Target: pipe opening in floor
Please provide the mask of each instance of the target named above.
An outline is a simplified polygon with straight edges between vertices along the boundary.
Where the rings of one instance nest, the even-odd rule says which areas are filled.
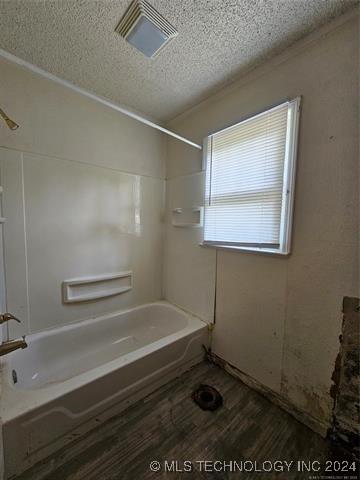
[[[214,387],[207,385],[201,384],[192,394],[192,398],[194,401],[201,409],[213,411],[217,409],[222,406],[223,400],[221,394]]]

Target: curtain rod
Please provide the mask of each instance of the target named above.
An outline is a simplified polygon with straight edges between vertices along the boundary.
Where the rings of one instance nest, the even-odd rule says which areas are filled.
[[[183,142],[202,151],[202,146],[195,143],[159,125],[124,107],[112,102],[111,101],[87,91],[44,70],[0,48],[0,56],[16,64],[26,68],[33,72],[57,83],[78,93],[102,104],[110,108],[134,119],[150,127],[158,130]]]

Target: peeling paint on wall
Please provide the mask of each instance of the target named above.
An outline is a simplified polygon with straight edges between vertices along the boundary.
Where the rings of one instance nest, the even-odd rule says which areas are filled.
[[[245,382],[265,391],[301,414],[311,428],[325,436],[332,424],[333,400],[330,396],[331,378],[339,345],[338,338],[341,328],[340,304],[344,294],[358,297],[358,176],[353,174],[358,170],[358,99],[359,19],[355,18],[318,37],[305,48],[300,48],[275,64],[268,64],[222,92],[218,97],[214,96],[169,124],[173,129],[200,141],[209,132],[218,130],[287,96],[291,97],[301,94],[304,99],[299,140],[292,254],[286,258],[250,253],[203,248],[198,246],[201,241],[201,229],[183,232],[167,223],[164,262],[166,299],[203,318],[213,318],[213,312],[206,308],[216,290],[216,325],[213,333],[212,350]],[[204,184],[204,174],[201,170],[201,154],[185,145],[171,140],[168,145],[167,168],[167,212],[180,205],[200,205]]]
[[[314,387],[306,385],[306,381],[303,377],[295,376],[289,380],[283,373],[282,377],[281,390],[281,394],[288,402],[293,403],[291,398],[297,397],[298,401],[302,406],[301,410],[305,412],[312,417],[314,422],[322,426],[323,432],[326,432],[328,427],[324,427],[326,422],[323,422],[319,419],[324,419],[328,418],[332,408],[329,404],[327,392],[320,390],[320,386]]]
[[[297,408],[283,394],[279,394],[268,388],[250,376],[240,370],[236,367],[210,351],[208,351],[207,360],[214,363],[226,371],[233,376],[237,378],[246,385],[260,393],[267,398],[273,403],[281,408],[315,432],[325,437],[327,431],[327,427],[325,423],[321,423],[319,420],[308,413]]]
[[[334,383],[331,389],[331,395],[334,400],[333,419],[332,429],[329,433],[330,438],[335,442],[352,450],[354,454],[358,456],[360,452],[360,405],[359,401],[360,395],[360,319],[359,308],[360,302],[358,298],[348,297],[344,297],[343,304],[343,314],[342,332],[340,336],[340,349],[335,363],[335,367],[332,378]]]

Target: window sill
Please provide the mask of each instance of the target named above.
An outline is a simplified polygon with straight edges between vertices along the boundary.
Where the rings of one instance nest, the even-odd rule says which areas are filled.
[[[248,248],[244,247],[228,246],[212,244],[200,243],[199,246],[206,248],[219,249],[217,250],[233,251],[245,253],[270,255],[281,257],[288,257],[290,254],[290,252],[281,252],[275,249],[255,248],[254,247]]]

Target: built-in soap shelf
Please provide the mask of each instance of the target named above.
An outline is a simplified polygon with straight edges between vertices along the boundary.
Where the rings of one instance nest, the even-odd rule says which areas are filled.
[[[132,289],[132,271],[127,271],[105,275],[66,280],[62,284],[62,295],[64,303],[73,303],[97,300],[108,297],[124,293]]]
[[[172,210],[172,225],[176,227],[202,227],[203,223],[204,207],[200,206],[196,206],[198,207],[176,208]]]

